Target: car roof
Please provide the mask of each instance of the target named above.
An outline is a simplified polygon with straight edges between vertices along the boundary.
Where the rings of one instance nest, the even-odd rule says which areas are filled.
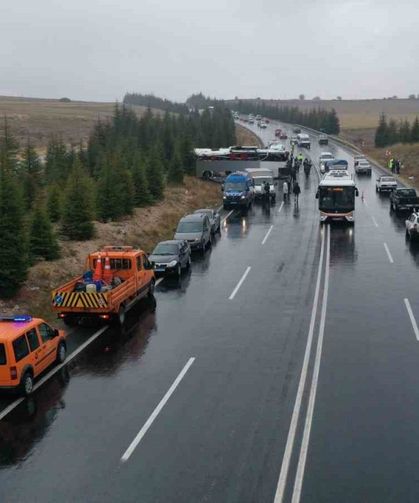
[[[194,214],[199,213],[209,212],[213,212],[215,210],[208,208],[205,208],[201,209],[195,210]]]
[[[9,340],[14,340],[18,336],[35,327],[44,322],[44,320],[37,318],[33,318],[29,321],[25,322],[3,321],[0,321],[0,344]]]
[[[184,242],[183,240],[165,240],[167,241],[162,241],[158,243],[158,245],[165,244],[180,244]]]
[[[193,213],[195,214],[190,214],[183,217],[180,221],[198,221],[202,220],[208,217],[203,213]]]

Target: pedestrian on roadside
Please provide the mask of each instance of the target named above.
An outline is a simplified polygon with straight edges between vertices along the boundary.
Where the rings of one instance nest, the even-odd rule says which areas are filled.
[[[301,190],[299,185],[297,181],[294,184],[293,188],[294,198],[295,204],[298,205],[298,201]]]
[[[391,157],[388,163],[388,166],[392,173],[394,173],[394,159],[392,158]]]
[[[397,159],[394,161],[394,165],[396,174],[400,174],[400,163],[399,159]]]
[[[283,183],[283,198],[284,202],[286,202],[288,198],[289,190],[288,183],[289,182],[285,181]]]

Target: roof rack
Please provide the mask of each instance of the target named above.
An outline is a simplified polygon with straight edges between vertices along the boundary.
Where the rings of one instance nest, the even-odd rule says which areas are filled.
[[[131,246],[110,246],[109,245],[102,247],[103,248],[99,251],[132,251],[134,248]]]

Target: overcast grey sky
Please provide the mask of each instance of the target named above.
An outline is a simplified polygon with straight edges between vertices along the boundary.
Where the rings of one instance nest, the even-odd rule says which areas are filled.
[[[99,101],[121,99],[126,91],[147,92],[179,101],[198,91],[217,97],[256,97],[291,98],[303,93],[309,96],[359,98],[419,93],[419,68],[417,61],[419,38],[419,1],[412,0],[173,0],[16,0],[12,2],[0,2],[0,94],[58,98],[64,96],[72,98]]]

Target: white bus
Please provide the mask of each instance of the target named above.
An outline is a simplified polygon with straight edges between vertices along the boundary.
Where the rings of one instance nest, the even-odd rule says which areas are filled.
[[[354,181],[347,171],[343,170],[332,170],[326,174],[320,182],[316,196],[319,201],[320,221],[325,222],[331,220],[345,221],[349,223],[354,223],[355,199],[359,193]]]

